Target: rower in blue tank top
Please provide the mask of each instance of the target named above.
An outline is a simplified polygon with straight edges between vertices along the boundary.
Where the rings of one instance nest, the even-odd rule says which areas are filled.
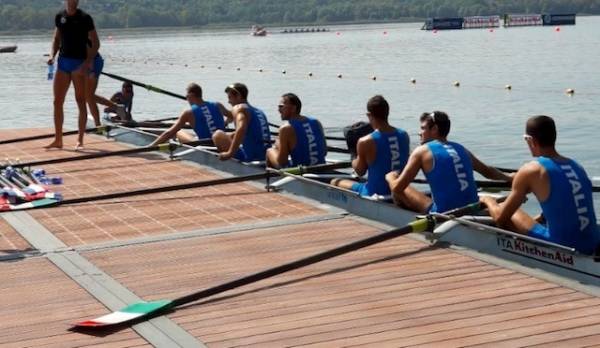
[[[176,136],[179,141],[183,143],[188,143],[201,139],[210,142],[213,134],[218,131],[223,131],[225,127],[225,119],[231,120],[231,113],[221,103],[205,101],[202,96],[202,89],[197,83],[190,83],[186,90],[186,98],[190,104],[190,109],[183,112],[175,123],[155,140],[151,145],[155,145],[163,143]],[[196,137],[182,130],[186,125],[190,126],[196,134]]]
[[[470,156],[463,146],[454,142],[447,142],[443,143],[438,140],[432,140],[426,144],[433,157],[433,166],[430,171],[425,173],[426,178],[430,185],[433,199],[433,203],[430,209],[431,212],[444,212],[452,209],[456,207],[461,207],[478,201],[477,187],[473,177],[473,169]]]
[[[395,202],[401,206],[421,213],[436,212],[444,212],[470,204],[478,201],[477,188],[473,178],[473,169],[489,179],[508,181],[513,179],[492,167],[486,165],[461,145],[447,140],[450,129],[450,120],[447,114],[440,111],[422,114],[420,118],[420,135],[421,145],[415,149],[409,158],[407,164],[401,173],[391,172],[385,176],[392,192]],[[421,169],[427,178],[432,194],[432,198],[410,186],[410,182],[414,179]]]
[[[233,106],[232,113],[232,117],[235,123],[236,130],[229,134],[219,130],[213,135],[213,140],[219,152],[219,159],[226,160],[234,157],[242,162],[259,161],[265,161],[266,152],[270,145],[271,141],[268,121],[265,114],[261,110],[250,105],[247,100],[248,94],[248,89],[243,83],[235,83],[224,89],[227,94],[229,103]]]
[[[270,135],[270,131],[267,118],[263,111],[246,103],[247,104],[239,104],[241,109],[245,109],[250,116],[248,126],[245,131],[243,138],[242,144],[234,156],[237,159],[243,162],[258,161],[264,161],[266,158],[266,152],[270,145],[271,140]],[[237,123],[236,124],[236,131],[237,129]]]
[[[281,98],[278,107],[282,120],[289,122],[280,126],[279,131],[279,136],[274,146],[267,151],[267,157],[268,165],[275,168],[304,165],[308,166],[320,164],[324,164],[327,151],[325,136],[322,125],[317,119],[300,115],[302,104],[298,96],[292,93],[286,93]]]
[[[388,122],[389,104],[381,95],[376,95],[367,102],[367,115],[374,132],[360,138],[357,144],[356,157],[352,162],[353,170],[361,176],[368,172],[368,177],[366,182],[361,183],[345,179],[334,179],[331,183],[337,186],[352,190],[363,196],[390,196],[390,190],[385,180],[385,175],[391,171],[401,171],[406,164],[409,154],[409,136],[404,130],[392,127]]]
[[[556,127],[552,118],[540,114],[527,120],[525,139],[532,154],[537,160],[526,164],[520,168],[514,177],[512,189],[505,203],[500,205],[490,198],[482,198],[482,202],[489,208],[490,214],[499,226],[509,228],[517,232],[537,238],[571,247],[582,253],[589,254],[600,254],[600,233],[597,224],[592,196],[592,185],[584,169],[574,160],[562,156],[555,150]],[[542,215],[534,218],[518,208],[531,191],[541,204]]]
[[[194,118],[194,124],[193,128],[198,138],[203,139],[211,138],[213,133],[217,130],[225,130],[225,125],[224,118],[219,108],[218,104],[214,102],[204,101],[203,103],[197,104],[191,104],[191,108]]]

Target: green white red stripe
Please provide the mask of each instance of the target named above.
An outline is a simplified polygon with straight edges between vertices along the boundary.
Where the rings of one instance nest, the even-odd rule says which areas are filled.
[[[48,198],[45,198],[19,204],[11,204],[0,201],[0,211],[14,211],[30,209],[37,208],[45,206],[52,206],[60,203],[60,200]]]
[[[102,316],[94,319],[77,323],[75,326],[80,327],[98,327],[121,324],[150,314],[169,307],[172,301],[168,300],[159,300],[161,301],[146,302],[142,302],[134,304],[107,315]]]

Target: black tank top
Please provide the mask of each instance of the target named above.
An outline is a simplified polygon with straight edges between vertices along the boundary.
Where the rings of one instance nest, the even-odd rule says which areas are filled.
[[[87,51],[88,33],[93,30],[95,30],[94,22],[91,16],[78,8],[76,13],[72,16],[68,16],[66,10],[64,10],[58,13],[55,18],[55,25],[58,30],[61,39],[60,50],[60,56],[75,59],[85,59],[87,56]]]

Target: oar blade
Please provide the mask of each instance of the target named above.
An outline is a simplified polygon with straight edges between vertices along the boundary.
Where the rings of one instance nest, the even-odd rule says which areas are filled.
[[[161,300],[157,301],[136,303],[109,314],[97,318],[77,323],[73,326],[81,328],[100,328],[122,324],[147,316],[151,315],[163,310],[168,309],[171,305],[172,301],[168,300]]]

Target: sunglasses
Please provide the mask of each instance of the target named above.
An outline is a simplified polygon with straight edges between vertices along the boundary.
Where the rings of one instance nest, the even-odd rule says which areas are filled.
[[[434,124],[436,124],[435,112],[431,112],[429,116],[431,117],[433,125]]]
[[[278,104],[278,109],[282,109],[284,106],[285,108],[285,104]]]
[[[226,89],[226,93],[228,91],[232,91],[236,93],[237,95],[241,95],[241,94],[237,88],[233,85],[229,85]]]

